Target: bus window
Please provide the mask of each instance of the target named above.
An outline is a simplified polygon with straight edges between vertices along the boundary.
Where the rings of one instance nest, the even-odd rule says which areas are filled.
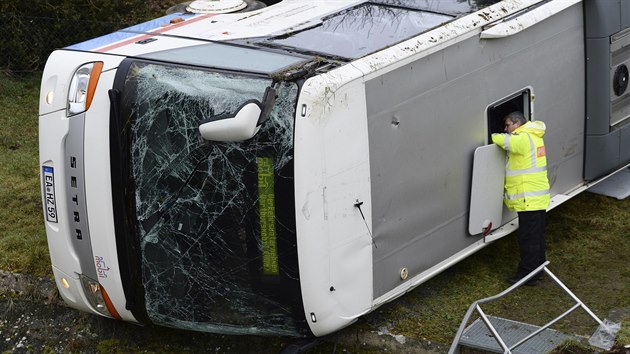
[[[324,19],[322,24],[287,37],[283,36],[270,39],[272,44],[291,47],[309,52],[317,52],[334,56],[354,59],[359,58],[409,38],[448,21],[452,20],[453,16],[423,11],[419,11],[385,5],[367,3],[341,12]]]
[[[496,133],[501,133],[504,131],[503,118],[508,114],[515,111],[522,111],[527,120],[531,120],[531,93],[529,89],[526,89],[522,91],[501,100],[489,106],[488,106],[486,114],[488,131],[487,138],[487,143],[491,143],[491,134]]]

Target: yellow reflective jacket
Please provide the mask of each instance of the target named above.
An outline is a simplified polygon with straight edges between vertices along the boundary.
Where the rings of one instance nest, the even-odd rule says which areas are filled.
[[[550,189],[547,174],[546,152],[543,139],[546,127],[542,120],[533,122],[528,122],[514,130],[511,134],[492,134],[492,142],[508,152],[506,168],[504,203],[511,210],[519,212],[526,211],[546,210],[550,202]]]

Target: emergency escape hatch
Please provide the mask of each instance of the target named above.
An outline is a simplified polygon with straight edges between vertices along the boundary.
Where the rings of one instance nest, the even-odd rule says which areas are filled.
[[[529,121],[531,120],[532,112],[532,94],[530,88],[525,88],[494,103],[487,107],[486,113],[487,119],[486,131],[487,135],[485,145],[477,148],[474,153],[468,230],[470,235],[485,235],[501,226],[503,219],[510,220],[516,218],[516,214],[505,209],[503,205],[503,190],[505,174],[505,164],[506,154],[501,148],[491,142],[491,134],[503,132],[503,117],[514,111],[521,111]]]

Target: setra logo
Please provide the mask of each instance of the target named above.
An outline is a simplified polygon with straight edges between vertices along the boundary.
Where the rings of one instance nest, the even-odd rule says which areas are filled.
[[[107,272],[111,269],[106,264],[103,257],[97,256],[95,256],[95,262],[96,268],[98,275],[99,278],[107,278]]]

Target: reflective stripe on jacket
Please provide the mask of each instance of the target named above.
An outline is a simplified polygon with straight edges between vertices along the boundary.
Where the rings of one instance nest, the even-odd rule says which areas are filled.
[[[492,134],[492,141],[507,152],[506,175],[505,181],[504,202],[510,210],[518,211],[527,211],[546,210],[550,202],[550,189],[547,174],[546,152],[543,139],[546,126],[541,120],[533,122],[528,122],[514,130],[512,134]]]

